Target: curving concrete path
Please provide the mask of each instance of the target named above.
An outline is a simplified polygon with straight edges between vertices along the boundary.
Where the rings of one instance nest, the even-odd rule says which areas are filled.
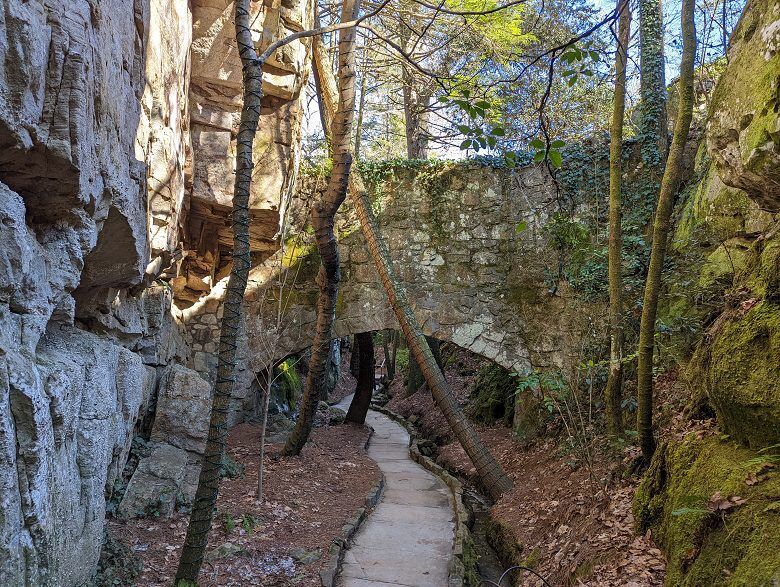
[[[341,587],[385,587],[389,586],[422,587],[446,587],[452,553],[455,525],[451,494],[447,486],[438,478],[413,461],[409,455],[409,435],[404,428],[387,417],[370,410],[365,423],[375,429],[367,454],[376,461],[385,476],[385,490],[378,505],[361,527],[346,553],[337,585]],[[347,411],[352,395],[335,406]]]

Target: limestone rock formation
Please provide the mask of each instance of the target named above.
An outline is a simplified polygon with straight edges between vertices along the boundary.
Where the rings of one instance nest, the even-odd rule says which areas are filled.
[[[190,356],[188,326],[164,277],[185,295],[177,301],[189,303],[208,293],[230,267],[219,247],[231,244],[228,223],[232,185],[234,136],[240,110],[240,70],[233,46],[232,4],[225,0],[136,0],[115,3],[66,0],[2,0],[0,8],[0,585],[72,586],[87,583],[95,570],[103,537],[106,499],[124,468],[134,434],[151,434],[154,450],[140,465],[128,488],[176,496],[193,493],[205,438],[211,389],[209,383],[184,366],[198,366],[207,377],[211,365]],[[300,93],[308,73],[307,45],[300,41],[283,49],[270,62],[263,123],[255,147],[260,161],[255,175],[253,251],[262,255],[275,246],[280,210],[293,182],[300,115]],[[310,1],[256,3],[256,36],[264,46],[279,36],[311,25]],[[200,348],[215,349],[218,316],[214,312],[202,320],[209,325]],[[134,506],[128,498],[126,512],[151,501],[140,496]]]
[[[105,492],[123,468],[138,411],[154,384],[153,370],[144,366],[141,357],[96,329],[95,335],[80,328],[98,308],[89,300],[102,299],[106,313],[122,321],[143,322],[140,303],[126,314],[123,303],[127,289],[139,283],[148,259],[144,165],[132,155],[139,121],[148,12],[144,2],[94,5],[78,2],[41,0],[4,2],[0,14],[0,205],[2,254],[0,276],[0,500],[0,585],[76,585],[90,579],[100,552],[105,514]]]
[[[126,517],[141,516],[154,512],[158,516],[168,517],[172,514],[178,502],[192,500],[196,491],[201,459],[207,439],[212,393],[212,385],[194,371],[179,364],[173,364],[165,369],[158,385],[153,423],[150,435],[151,453],[140,460],[129,482],[119,507],[119,514]]]
[[[780,258],[776,219],[762,210],[776,212],[780,209],[780,24],[780,7],[775,1],[750,0],[732,37],[729,62],[715,90],[706,146],[724,184],[744,190],[744,195],[723,189],[707,206],[713,220],[704,223],[718,222],[718,237],[735,268],[734,289],[742,299],[738,308],[729,307],[713,325],[695,358],[692,375],[705,390],[718,414],[720,424],[739,441],[757,450],[780,441],[780,397],[777,366],[780,355],[780,327],[777,304],[780,293]],[[703,275],[717,270],[714,252],[703,269]],[[742,221],[723,222],[730,217]]]
[[[226,0],[194,0],[193,5],[192,73],[189,89],[192,151],[191,166],[192,189],[184,235],[187,252],[185,262],[173,282],[178,297],[185,301],[194,301],[206,294],[229,272],[229,255],[224,254],[233,246],[229,214],[231,208],[235,162],[235,143],[242,103],[240,62],[234,47],[233,3]],[[299,40],[284,46],[266,63],[261,118],[253,149],[257,163],[253,174],[250,201],[250,233],[252,253],[261,261],[278,248],[277,236],[281,213],[291,195],[294,184],[302,110],[302,89],[308,77],[309,61],[308,40]],[[278,38],[311,27],[311,4],[306,0],[290,2],[253,3],[253,34],[261,48]]]
[[[207,438],[212,392],[211,384],[195,372],[180,365],[173,365],[164,378],[159,387],[156,415],[151,433],[151,441],[163,447],[170,445],[184,452],[185,466],[184,476],[179,486],[182,497],[190,500],[194,495],[200,470],[200,458],[204,451]],[[154,459],[154,453],[150,458]]]
[[[190,48],[192,40],[192,17],[188,0],[153,1],[149,2],[150,24],[146,37],[145,81],[141,101],[141,119],[135,145],[136,158],[147,163],[147,200],[149,240],[153,258],[165,252],[174,252],[180,244],[182,225],[186,220],[187,190],[185,175],[191,154],[190,141],[189,96],[188,91],[191,69]]]
[[[150,455],[140,461],[127,487],[118,511],[121,516],[126,517],[143,516],[153,514],[167,518],[174,513],[178,500],[184,497],[182,490],[187,474],[188,452],[169,444],[161,444],[153,447]]]

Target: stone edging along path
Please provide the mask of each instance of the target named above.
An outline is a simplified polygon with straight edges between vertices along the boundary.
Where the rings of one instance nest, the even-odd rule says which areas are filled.
[[[378,463],[383,474],[384,487],[370,493],[366,503],[380,501],[370,516],[363,507],[345,527],[346,540],[338,540],[331,549],[331,561],[321,575],[324,587],[386,587],[394,585],[406,587],[462,587],[465,575],[464,552],[468,551],[468,514],[463,504],[460,482],[419,452],[414,433],[403,419],[385,409],[372,409],[365,422],[374,429],[368,455]],[[346,409],[352,397],[343,399],[338,407]]]

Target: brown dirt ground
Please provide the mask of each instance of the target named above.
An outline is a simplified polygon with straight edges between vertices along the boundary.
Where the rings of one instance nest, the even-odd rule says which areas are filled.
[[[318,573],[327,561],[330,544],[340,534],[342,526],[362,505],[367,494],[378,481],[380,474],[376,465],[366,454],[364,448],[369,432],[368,428],[349,425],[317,428],[299,457],[276,460],[266,455],[264,503],[258,504],[255,498],[257,481],[259,426],[244,423],[230,431],[227,451],[235,461],[246,466],[244,478],[223,480],[217,506],[218,510],[209,540],[209,552],[229,542],[239,552],[204,563],[200,579],[200,587],[253,585],[274,586],[320,586]],[[125,521],[113,520],[109,522],[110,532],[143,561],[143,571],[135,584],[149,587],[170,585],[174,576],[188,521],[187,514],[177,513],[173,518],[164,520],[148,518]],[[296,548],[320,552],[321,558],[304,565],[290,556]],[[281,449],[281,445],[269,445],[269,456]],[[228,530],[228,519],[233,520],[236,526]]]
[[[606,449],[593,456],[591,467],[584,466],[552,438],[542,438],[532,443],[519,441],[507,427],[497,425],[489,427],[478,426],[478,431],[514,482],[514,488],[490,509],[491,518],[508,530],[515,543],[523,546],[522,555],[551,585],[587,585],[595,587],[647,587],[664,585],[665,563],[661,551],[653,544],[651,536],[635,536],[633,529],[632,501],[638,478],[620,479],[638,453],[634,446],[621,450],[608,447],[608,442],[595,441]],[[476,472],[459,444],[454,442],[448,427],[429,392],[424,390],[404,399],[403,382],[396,379],[391,389],[394,393],[389,408],[415,421],[422,434],[442,445],[436,461],[463,478],[476,482]],[[445,350],[445,375],[453,386],[455,395],[463,406],[467,403],[482,360],[460,350]],[[526,576],[521,585],[542,585],[541,580]],[[663,392],[673,383],[670,378],[662,383]]]

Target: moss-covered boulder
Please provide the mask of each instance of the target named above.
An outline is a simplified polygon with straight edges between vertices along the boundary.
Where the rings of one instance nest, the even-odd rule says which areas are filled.
[[[696,395],[706,394],[715,409],[721,428],[745,445],[757,450],[780,442],[780,233],[757,240],[746,258],[743,270],[738,274],[730,306],[717,319],[709,329],[688,366],[685,375]]]
[[[780,472],[773,465],[774,457],[767,453],[760,453],[741,447],[732,441],[714,437],[700,439],[692,432],[685,439],[660,445],[650,467],[635,496],[634,511],[638,532],[652,531],[656,541],[666,554],[668,562],[666,584],[674,587],[725,586],[759,587],[776,585],[780,580]]]
[[[745,445],[758,449],[780,442],[780,304],[763,300],[748,310],[744,315],[725,324],[712,345],[708,377],[709,396],[716,410],[721,426]]]
[[[712,99],[707,141],[709,153],[716,163],[722,179],[727,184],[744,190],[765,210],[780,211],[780,119],[777,114],[780,107],[780,4],[775,0],[749,0],[731,40],[728,65],[720,79]]]

